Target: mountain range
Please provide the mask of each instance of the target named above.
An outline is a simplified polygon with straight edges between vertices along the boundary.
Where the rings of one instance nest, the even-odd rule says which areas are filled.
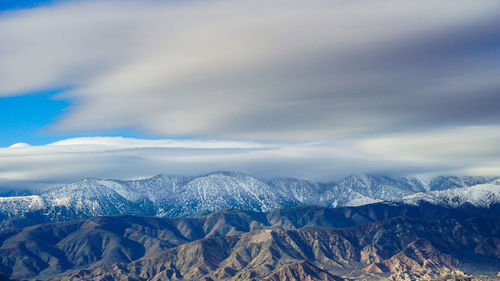
[[[12,193],[0,198],[0,280],[269,280],[280,281],[291,280],[499,280],[500,270],[500,179],[493,177],[436,177],[432,178],[371,176],[350,176],[334,183],[320,183],[294,178],[279,178],[263,180],[238,172],[217,172],[195,177],[159,175],[141,180],[105,180],[90,178],[25,195]]]
[[[495,280],[500,268],[500,204],[492,204],[488,208],[465,205],[460,209],[429,204],[422,201],[419,206],[400,203],[380,203],[354,207],[330,208],[311,206],[294,207],[264,212],[224,209],[206,215],[183,218],[140,217],[127,215],[98,217],[67,222],[51,223],[29,227],[0,231],[0,274],[19,280],[273,280],[476,280]]]
[[[239,172],[215,172],[205,175],[192,177],[161,175],[139,180],[104,180],[89,178],[74,183],[57,186],[29,195],[0,197],[0,228],[22,227],[42,223],[88,218],[96,216],[124,214],[142,216],[173,217],[183,217],[210,212],[227,208],[264,212],[281,208],[306,205],[329,207],[358,206],[380,202],[389,202],[403,200],[410,203],[416,200],[439,201],[459,202],[470,199],[465,194],[454,196],[456,192],[468,193],[472,190],[477,191],[474,195],[478,198],[469,204],[481,204],[481,200],[494,202],[499,199],[498,191],[499,177],[471,177],[443,176],[431,178],[372,176],[368,175],[350,176],[333,183],[318,183],[302,179],[288,178],[277,178],[269,180],[263,180]]]

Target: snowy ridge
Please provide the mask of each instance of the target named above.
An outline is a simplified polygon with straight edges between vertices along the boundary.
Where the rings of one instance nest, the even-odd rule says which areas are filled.
[[[236,206],[241,209],[256,211],[267,211],[281,207],[280,200],[282,199],[264,182],[248,175],[240,173],[228,172],[218,172],[195,178],[187,182],[179,193],[175,194],[176,204],[169,210],[165,214],[169,216],[183,216],[204,211],[213,211],[224,208],[233,208]]]
[[[286,204],[294,205],[302,203],[306,204],[311,203],[316,203],[317,198],[318,194],[322,194],[326,187],[319,184],[302,179],[290,178],[277,178],[269,181],[268,183],[274,191],[280,195],[288,203]]]
[[[154,203],[172,200],[172,195],[180,192],[185,184],[193,178],[178,176],[173,176],[161,174],[155,176],[151,178],[139,180],[129,181],[121,181],[120,184],[126,185],[130,188],[129,192],[133,191],[134,192],[139,193]]]
[[[351,187],[345,184],[337,184],[330,187],[319,197],[319,205],[330,207],[353,206],[357,206],[380,202],[382,200],[378,199],[369,197],[355,190]]]
[[[451,206],[458,206],[464,203],[487,207],[498,199],[499,180],[495,178],[473,177],[438,177],[422,181],[417,178],[396,178],[366,175],[350,176],[335,183],[316,183],[302,179],[286,178],[278,178],[266,181],[239,172],[215,172],[206,175],[191,177],[160,175],[145,179],[124,181],[120,180],[105,180],[90,178],[69,184],[53,187],[37,194],[28,196],[0,197],[0,228],[3,220],[27,216],[33,212],[37,212],[36,216],[42,215],[49,221],[66,220],[104,215],[127,214],[146,216],[172,217],[193,215],[198,213],[214,211],[225,208],[231,208],[256,211],[267,211],[280,208],[303,205],[315,205],[329,207],[357,206],[387,201],[403,200],[404,203],[413,204],[423,201]],[[441,191],[420,192],[428,189]]]
[[[489,183],[493,182],[499,179],[498,177],[468,176],[438,176],[434,177],[424,176],[418,176],[414,177],[408,178],[411,183],[424,189],[420,191],[429,191],[442,190],[454,188],[467,187],[480,184]]]
[[[468,187],[457,188],[439,191],[433,191],[422,193],[417,193],[404,197],[401,201],[406,204],[418,205],[422,202],[432,203],[430,204],[445,206],[454,208],[466,205],[472,205],[478,207],[483,207],[487,208],[494,204],[500,203],[500,180],[496,180],[494,183],[480,184]]]
[[[23,214],[29,211],[33,211],[42,209],[47,206],[44,199],[40,196],[36,195],[30,195],[28,196],[0,197],[0,213],[8,214],[10,216]]]
[[[87,215],[92,216],[111,214],[120,214],[132,212],[133,204],[124,197],[133,198],[139,195],[130,192],[128,193],[124,191],[125,187],[116,183],[89,178],[78,182],[54,188],[44,192],[40,195],[47,203],[50,207],[64,207],[73,211]],[[126,196],[125,197],[119,194],[117,190]]]
[[[350,176],[338,183],[337,186],[352,189],[363,195],[373,199],[384,200],[392,200],[400,198],[415,192],[412,186],[408,184],[404,181],[383,176],[376,176],[363,175],[359,176]]]

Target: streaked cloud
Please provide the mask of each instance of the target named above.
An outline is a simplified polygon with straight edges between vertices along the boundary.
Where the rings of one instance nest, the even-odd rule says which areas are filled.
[[[283,141],[314,141],[420,129],[499,124],[500,114],[496,105],[500,104],[500,70],[497,63],[500,55],[500,9],[497,1],[367,1],[356,2],[336,1],[233,1],[217,0],[213,1],[78,1],[42,8],[3,13],[0,18],[0,94],[5,96],[44,89],[68,87],[65,97],[73,99],[73,106],[51,128],[60,132],[107,130],[129,128],[157,135]]]
[[[295,176],[321,180],[331,180],[348,174],[371,173],[402,175],[425,173],[500,174],[499,152],[500,96],[500,4],[496,1],[399,1],[265,0],[242,1],[215,0],[211,1],[66,1],[51,6],[0,13],[0,97],[22,95],[46,89],[66,89],[58,98],[68,98],[72,103],[48,130],[66,135],[127,129],[147,135],[164,136],[164,140],[146,140],[139,138],[73,138],[38,146],[20,144],[0,149],[0,184],[28,181],[69,181],[89,176],[108,178],[135,178],[161,173],[192,175],[217,170],[237,170],[260,176]]]

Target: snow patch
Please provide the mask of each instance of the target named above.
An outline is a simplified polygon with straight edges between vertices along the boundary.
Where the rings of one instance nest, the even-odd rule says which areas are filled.
[[[500,181],[496,179],[493,183],[481,184],[468,187],[457,188],[439,191],[433,191],[414,194],[404,197],[401,201],[407,204],[418,205],[422,202],[430,203],[436,205],[441,205],[451,207],[459,207],[463,205],[468,204],[479,207],[488,207],[493,204],[500,203]]]

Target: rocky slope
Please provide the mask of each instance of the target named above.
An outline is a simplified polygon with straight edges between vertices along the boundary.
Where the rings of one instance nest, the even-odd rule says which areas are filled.
[[[478,207],[461,210],[430,205],[425,208],[387,204],[374,204],[366,206],[331,209],[311,206],[276,210],[265,213],[235,210],[224,210],[203,216],[177,219],[127,216],[101,217],[77,221],[39,225],[22,229],[0,231],[0,273],[14,279],[93,280],[346,280],[423,280],[482,274],[492,277],[500,270],[500,206]]]

